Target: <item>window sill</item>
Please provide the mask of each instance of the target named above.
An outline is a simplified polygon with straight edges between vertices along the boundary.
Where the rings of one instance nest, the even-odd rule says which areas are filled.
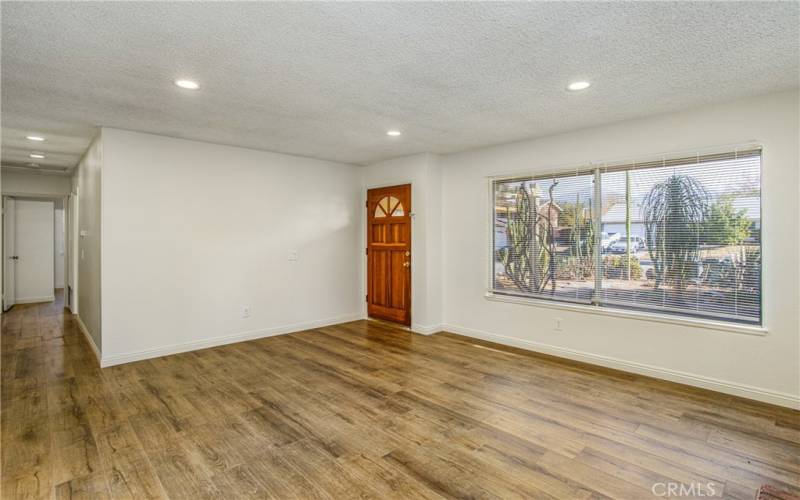
[[[740,325],[710,320],[697,319],[678,317],[655,313],[647,313],[606,308],[590,305],[564,303],[532,298],[520,297],[498,294],[488,291],[485,295],[486,300],[571,311],[580,313],[625,318],[643,321],[671,324],[715,330],[763,337],[769,333],[766,327],[758,326]]]

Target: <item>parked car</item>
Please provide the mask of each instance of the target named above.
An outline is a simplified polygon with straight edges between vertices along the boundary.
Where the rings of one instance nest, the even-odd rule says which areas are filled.
[[[627,237],[623,234],[619,239],[610,246],[609,250],[613,253],[621,254],[627,252]],[[631,251],[636,252],[645,248],[645,243],[643,238],[639,236],[630,236],[631,244]]]
[[[612,244],[619,240],[621,236],[620,233],[613,233],[601,232],[601,248],[604,250],[608,250]]]

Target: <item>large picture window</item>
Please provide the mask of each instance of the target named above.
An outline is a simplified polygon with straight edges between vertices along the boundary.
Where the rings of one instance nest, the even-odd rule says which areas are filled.
[[[760,194],[761,150],[756,148],[719,153],[636,162],[593,165],[567,172],[492,180],[493,218],[491,292],[497,295],[510,295],[754,325],[761,325],[761,213]]]

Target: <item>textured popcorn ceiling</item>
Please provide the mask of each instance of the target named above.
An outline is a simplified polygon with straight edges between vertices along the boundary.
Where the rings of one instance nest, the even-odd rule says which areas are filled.
[[[73,166],[100,125],[361,164],[419,152],[448,153],[789,88],[798,87],[799,25],[798,2],[610,3],[332,3],[2,2],[2,163],[24,165],[28,149],[51,151],[42,166]],[[203,88],[195,93],[176,88],[171,81],[180,77],[197,79]],[[577,94],[564,91],[568,81],[588,78],[594,86]],[[42,145],[19,139],[32,130],[53,139]],[[392,127],[405,132],[399,139],[384,135]]]

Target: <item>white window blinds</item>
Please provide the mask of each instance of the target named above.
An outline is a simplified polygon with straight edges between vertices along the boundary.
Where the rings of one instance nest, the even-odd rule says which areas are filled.
[[[761,151],[757,147],[712,154],[661,158],[650,161],[608,164],[556,174],[493,180],[492,291],[496,294],[515,295],[725,321],[754,324],[761,324],[761,214],[760,193]]]
[[[494,255],[494,290],[501,293],[544,297],[573,302],[590,303],[593,295],[594,251],[593,217],[594,181],[595,176],[592,170],[494,181]]]

